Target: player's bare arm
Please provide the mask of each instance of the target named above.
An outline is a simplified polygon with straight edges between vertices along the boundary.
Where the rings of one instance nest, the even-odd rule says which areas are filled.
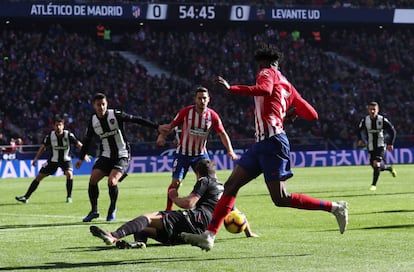
[[[43,153],[46,149],[46,146],[43,144],[42,144],[39,149],[32,162],[32,166],[36,166],[37,164],[38,159]]]
[[[168,194],[169,198],[178,206],[183,209],[192,209],[200,198],[199,196],[195,194],[191,194],[185,197],[180,197],[178,196],[178,192],[176,188],[171,188],[170,190],[169,188]]]
[[[227,133],[225,132],[223,132],[219,134],[219,136],[223,144],[228,152],[227,154],[232,160],[236,160],[238,159],[238,155],[234,152],[230,139]]]

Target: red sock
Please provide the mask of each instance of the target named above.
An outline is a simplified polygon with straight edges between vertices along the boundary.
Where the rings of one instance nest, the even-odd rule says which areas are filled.
[[[171,184],[170,184],[167,191],[167,201],[166,210],[169,211],[173,210],[173,204],[174,204],[170,198],[169,199],[168,193],[171,188],[176,188]]]
[[[224,220],[227,215],[232,209],[234,205],[236,198],[233,196],[227,195],[223,195],[218,202],[213,213],[211,222],[210,223],[207,228],[207,229],[215,234],[217,234]]]
[[[322,210],[329,211],[329,213],[332,209],[332,203],[333,202],[316,199],[306,195],[302,194],[291,194],[291,207],[300,209],[313,210]]]

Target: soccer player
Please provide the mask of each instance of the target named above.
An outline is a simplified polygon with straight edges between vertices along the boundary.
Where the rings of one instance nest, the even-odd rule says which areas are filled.
[[[258,48],[254,56],[259,68],[256,78],[256,85],[251,86],[241,85],[231,85],[221,77],[217,77],[217,83],[232,93],[250,96],[254,96],[255,111],[256,143],[250,147],[246,153],[244,153],[225,184],[225,189],[223,195],[216,206],[212,219],[205,232],[201,234],[182,233],[183,240],[206,251],[213,249],[215,237],[226,216],[235,202],[237,194],[240,188],[263,173],[265,182],[273,202],[276,206],[310,210],[320,210],[329,212],[334,214],[338,222],[340,233],[345,233],[348,221],[348,203],[344,201],[334,202],[317,199],[303,194],[293,193],[288,193],[286,187],[287,180],[293,176],[290,165],[290,145],[283,127],[283,122],[286,117],[287,110],[292,107],[296,108],[289,118],[293,118],[297,115],[308,120],[317,120],[318,115],[314,108],[305,100],[301,96],[291,83],[284,77],[278,69],[282,54],[275,46],[264,44]]]
[[[91,206],[91,210],[87,216],[83,218],[83,222],[89,222],[94,219],[99,217],[98,204],[99,190],[98,183],[103,177],[108,176],[108,184],[110,200],[110,204],[106,219],[108,222],[116,220],[116,204],[118,196],[118,182],[122,180],[126,175],[130,160],[130,156],[129,145],[124,133],[124,122],[132,122],[159,130],[159,125],[140,117],[131,115],[116,109],[107,109],[108,103],[105,93],[97,93],[93,99],[93,106],[95,113],[91,116],[87,130],[83,146],[80,153],[80,159],[75,163],[76,168],[80,168],[89,148],[91,142],[95,135],[99,137],[101,142],[100,147],[100,154],[93,167],[89,182],[88,194]]]
[[[394,147],[394,143],[396,138],[396,130],[390,121],[384,116],[379,114],[379,104],[376,102],[370,102],[367,106],[368,115],[361,119],[359,124],[358,145],[359,147],[363,147],[367,146],[368,152],[369,152],[370,164],[373,169],[373,175],[372,184],[370,188],[371,191],[375,191],[378,179],[381,171],[389,171],[393,177],[396,177],[397,173],[393,167],[384,163],[385,150],[392,151]]]
[[[215,206],[223,192],[223,185],[217,180],[214,162],[208,159],[201,159],[195,168],[197,180],[192,191],[187,197],[179,197],[176,187],[169,190],[169,197],[176,205],[185,210],[166,211],[162,211],[144,214],[124,224],[115,231],[111,232],[103,230],[97,226],[91,226],[90,230],[93,235],[103,240],[106,244],[110,245],[116,243],[116,246],[121,249],[128,248],[145,248],[148,237],[167,245],[176,245],[184,243],[180,235],[182,231],[193,233],[202,233],[205,229],[211,218]],[[129,242],[120,239],[134,233],[135,242]],[[258,237],[253,233],[248,225],[245,231],[246,237]]]
[[[50,154],[47,162],[43,165],[38,174],[31,183],[25,195],[16,197],[15,199],[23,203],[27,203],[31,195],[38,187],[41,181],[44,178],[55,173],[59,167],[60,167],[66,176],[66,189],[67,193],[66,200],[67,203],[72,203],[73,173],[73,169],[72,160],[70,152],[71,144],[75,145],[80,149],[82,148],[82,144],[73,133],[65,129],[64,128],[64,120],[59,116],[55,116],[54,121],[54,130],[47,134],[37,152],[32,162],[32,166],[37,166],[38,159],[43,154],[46,149],[50,149]]]
[[[172,181],[168,188],[168,192],[172,188],[178,189],[182,181],[185,177],[190,166],[194,169],[195,165],[202,159],[210,158],[209,157],[206,147],[208,135],[212,129],[218,134],[227,151],[228,156],[233,160],[237,160],[238,158],[234,151],[229,137],[218,114],[212,109],[208,107],[210,100],[209,92],[207,88],[203,87],[197,87],[195,95],[195,104],[182,108],[171,122],[161,126],[169,132],[160,134],[157,140],[157,144],[163,146],[165,143],[166,136],[173,131],[176,126],[181,126],[181,132],[176,151],[174,155],[172,175]],[[172,200],[167,195],[167,203],[166,210],[172,210],[173,206]]]

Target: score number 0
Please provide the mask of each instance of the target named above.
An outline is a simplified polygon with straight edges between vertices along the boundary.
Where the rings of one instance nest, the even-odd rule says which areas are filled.
[[[165,20],[167,19],[167,15],[168,5],[166,4],[148,4],[147,9],[146,19],[151,20]]]
[[[251,7],[247,5],[233,5],[231,8],[230,17],[230,21],[248,21],[250,16],[250,11]]]

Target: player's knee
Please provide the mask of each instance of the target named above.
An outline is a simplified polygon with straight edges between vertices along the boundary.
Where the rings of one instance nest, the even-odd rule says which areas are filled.
[[[289,199],[285,197],[278,196],[276,197],[272,197],[272,200],[275,205],[275,206],[280,207],[286,207],[290,206]]]
[[[108,178],[108,185],[111,186],[116,186],[118,183],[118,179],[113,177],[112,178]]]

